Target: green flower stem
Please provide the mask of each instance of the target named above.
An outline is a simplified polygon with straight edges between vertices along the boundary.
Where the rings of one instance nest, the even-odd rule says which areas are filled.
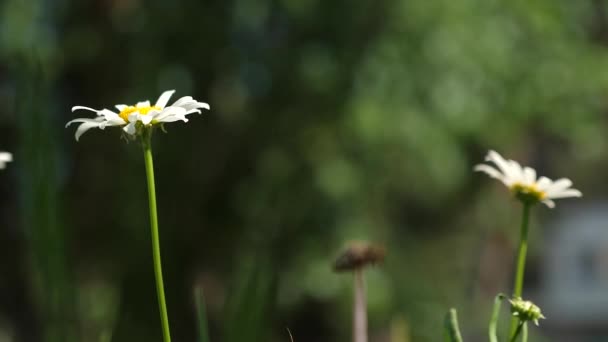
[[[526,257],[528,242],[528,237],[529,217],[530,209],[532,204],[529,202],[523,202],[523,210],[521,226],[520,241],[518,252],[515,278],[513,292],[513,298],[521,298],[523,286]],[[518,327],[518,317],[512,317],[511,322],[510,336],[513,337]]]
[[[527,342],[528,338],[528,334],[527,323],[528,322],[524,323],[522,331],[522,342]]]
[[[460,331],[458,322],[457,313],[456,309],[451,308],[446,315],[444,321],[444,342],[463,342]]]
[[[209,342],[210,340],[208,331],[207,314],[206,315],[205,301],[202,286],[195,288],[195,302],[198,324],[198,329],[199,337],[198,342]]]
[[[505,298],[505,294],[499,294],[495,297],[494,304],[491,319],[489,325],[489,342],[498,342],[497,333],[497,323],[499,315],[502,302]]]
[[[152,129],[144,129],[142,133],[142,144],[144,155],[148,189],[152,247],[153,251],[153,259],[157,293],[164,342],[171,342],[168,316],[167,311],[164,290],[160,250],[157,212],[153,160],[151,142]]]
[[[516,328],[514,332],[514,335],[511,337],[510,342],[515,342],[519,336],[522,330],[522,328],[524,328],[526,323],[525,322],[520,320],[521,321],[518,321]],[[524,340],[525,342],[527,339],[527,332]]]

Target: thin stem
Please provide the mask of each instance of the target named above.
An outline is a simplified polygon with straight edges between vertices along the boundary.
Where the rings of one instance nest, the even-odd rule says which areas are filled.
[[[522,327],[526,324],[522,321],[519,321],[514,332],[514,335],[511,337],[510,342],[515,342],[519,336],[520,332],[521,334]],[[527,339],[527,336],[526,337]]]
[[[524,201],[522,219],[521,225],[520,240],[517,259],[516,270],[513,292],[513,298],[522,298],[522,293],[524,278],[526,257],[528,242],[529,215],[531,206],[531,203],[525,202]],[[511,322],[510,336],[513,337],[518,325],[518,317],[512,317]]]
[[[363,273],[363,269],[359,268],[354,271],[354,298],[353,321],[353,334],[354,342],[367,342],[367,320],[365,287]]]
[[[489,342],[498,342],[497,333],[497,323],[499,315],[502,302],[505,297],[504,294],[499,294],[495,297],[493,309],[488,331],[489,337]]]
[[[195,301],[198,323],[198,329],[199,337],[198,342],[210,342],[208,331],[207,314],[206,315],[205,301],[202,287],[195,287]]]
[[[167,311],[164,290],[160,250],[158,223],[156,203],[156,199],[154,173],[153,160],[151,142],[151,129],[144,129],[142,136],[142,144],[143,148],[148,188],[152,246],[155,277],[158,301],[164,342],[171,342],[168,316]]]
[[[527,322],[523,324],[522,335],[522,342],[527,342],[528,338],[528,335]]]
[[[457,313],[456,309],[451,308],[446,315],[444,321],[444,342],[462,342],[463,340],[460,331],[458,322]]]

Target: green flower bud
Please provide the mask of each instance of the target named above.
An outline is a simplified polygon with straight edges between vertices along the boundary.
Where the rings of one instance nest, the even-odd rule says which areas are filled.
[[[533,321],[538,327],[538,319],[545,319],[545,317],[542,313],[540,308],[530,301],[526,301],[520,298],[515,298],[509,301],[511,304],[511,311],[513,315],[518,317],[522,322]]]

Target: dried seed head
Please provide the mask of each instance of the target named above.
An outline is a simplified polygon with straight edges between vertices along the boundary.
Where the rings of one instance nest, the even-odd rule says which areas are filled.
[[[369,264],[374,265],[383,262],[385,255],[385,251],[384,247],[364,242],[359,241],[350,243],[346,250],[338,257],[334,263],[333,268],[335,272],[353,271],[353,270],[365,267]]]

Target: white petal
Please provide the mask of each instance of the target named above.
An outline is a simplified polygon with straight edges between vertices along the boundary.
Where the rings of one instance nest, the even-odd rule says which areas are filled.
[[[545,199],[541,201],[543,202],[542,203],[546,205],[550,208],[554,208],[555,206],[555,202],[550,199]]]
[[[511,167],[507,161],[499,154],[493,150],[490,150],[486,156],[486,161],[490,161],[494,163],[503,174],[508,177],[509,176]]]
[[[0,162],[11,162],[13,159],[13,157],[11,153],[7,152],[0,152]]]
[[[106,109],[103,109],[98,112],[98,113],[100,116],[104,116],[106,119],[107,120],[115,119],[116,117],[120,118],[118,114],[110,110]]]
[[[513,183],[525,183],[525,181],[522,167],[519,163],[513,160],[508,160],[508,164],[510,165],[509,172],[508,176]]]
[[[114,106],[120,111],[124,110],[125,108],[129,107],[128,105],[120,104]]]
[[[136,122],[130,122],[130,123],[126,125],[123,129],[125,132],[131,135],[134,135],[136,132],[136,125],[135,127]]]
[[[149,125],[153,118],[153,115],[144,115],[137,112],[136,113],[130,114],[129,117],[129,121],[130,123],[134,123],[138,121],[142,122],[145,125]]]
[[[160,113],[156,115],[154,119],[160,122],[171,122],[179,120],[185,121],[185,114],[187,113],[186,109],[185,109],[181,107],[170,106],[165,108],[160,112]],[[175,116],[179,116],[179,119],[175,120],[171,120],[170,118]],[[170,120],[172,121],[167,121]]]
[[[73,107],[72,108],[72,112],[76,111],[77,110],[86,110],[94,112],[99,114],[100,111],[89,107],[81,106],[75,106]]]
[[[188,110],[185,114],[184,112],[184,115],[187,115],[195,113],[201,114],[201,111],[198,109],[192,109]]]
[[[535,183],[536,181],[536,171],[533,169],[529,167],[524,167],[523,170],[523,176],[525,183],[526,184],[531,185]]]
[[[155,106],[162,108],[160,109],[164,108],[175,91],[176,90],[169,90],[164,92],[163,92],[156,102]]]
[[[138,102],[136,106],[137,108],[146,107],[150,107],[150,102],[146,100],[147,101],[139,102]]]
[[[73,123],[79,123],[77,122],[84,123],[100,123],[104,121],[104,118],[100,117],[92,119],[93,118],[78,118],[70,121],[66,123],[66,128]]]
[[[549,197],[551,194],[559,192],[568,188],[572,185],[572,181],[566,178],[562,178],[555,181],[549,186],[547,188],[545,191]]]
[[[205,109],[210,110],[210,108],[209,104],[201,102],[198,102],[195,100],[190,96],[186,96],[181,98],[174,102],[171,106],[181,107],[186,109],[187,110],[202,108]]]
[[[191,96],[184,96],[175,101],[172,105],[173,106],[182,106],[182,105],[187,103],[196,102]]]
[[[547,177],[541,176],[536,183],[538,190],[543,191],[544,191],[554,183],[549,179]]]
[[[582,197],[582,193],[579,190],[575,189],[566,189],[559,192],[553,193],[551,195],[547,194],[548,198],[555,199],[565,198],[574,197]]]
[[[83,122],[77,129],[75,133],[75,137],[76,141],[79,141],[80,136],[90,129],[92,128],[99,127],[100,123],[101,122]]]
[[[176,114],[174,115],[172,115],[165,117],[161,120],[157,120],[158,122],[167,123],[179,121],[188,122],[188,120],[184,115]]]
[[[122,118],[118,117],[117,119],[114,119],[101,122],[99,128],[103,130],[105,127],[112,126],[118,126],[125,125],[126,123]]]
[[[474,171],[479,171],[485,173],[491,177],[497,179],[501,180],[504,184],[505,182],[505,178],[503,174],[493,167],[485,164],[479,164],[474,167]]]

